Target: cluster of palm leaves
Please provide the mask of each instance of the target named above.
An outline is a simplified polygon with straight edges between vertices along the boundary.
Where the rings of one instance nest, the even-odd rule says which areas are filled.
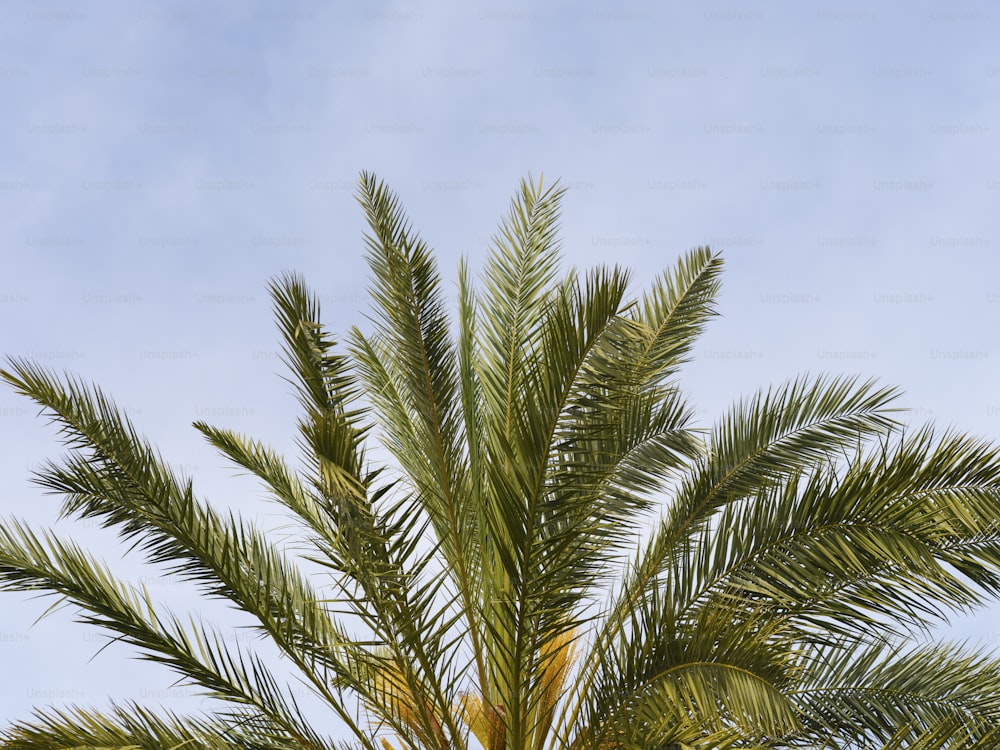
[[[692,250],[634,300],[627,271],[614,267],[560,275],[557,226],[562,190],[526,180],[501,223],[477,284],[464,263],[459,269],[457,322],[429,249],[410,228],[395,196],[371,175],[362,175],[358,195],[370,227],[367,242],[373,304],[370,332],[353,329],[340,346],[321,323],[318,299],[294,274],[275,279],[271,291],[288,366],[302,409],[298,425],[302,460],[293,466],[261,441],[200,422],[195,427],[238,467],[257,477],[298,526],[311,573],[249,520],[214,510],[148,443],[100,389],[16,359],[1,376],[52,415],[70,452],[37,471],[37,482],[63,498],[63,512],[111,528],[148,562],[249,614],[352,738],[350,747],[511,750],[798,748],[951,750],[1000,747],[1000,662],[984,651],[922,639],[953,612],[978,607],[1000,591],[1000,452],[989,444],[958,433],[902,428],[893,390],[855,379],[805,376],[741,400],[710,429],[697,429],[679,387],[679,371],[714,307],[722,261],[708,249]],[[175,615],[72,541],[6,519],[0,527],[0,589],[51,593],[78,608],[80,622],[103,629],[222,703],[215,713],[187,716],[125,702],[106,711],[45,707],[0,734],[0,747],[39,750],[86,747],[300,749],[338,746],[316,728],[328,718],[303,710],[264,660],[203,619]],[[378,441],[395,459],[378,467],[368,453]]]

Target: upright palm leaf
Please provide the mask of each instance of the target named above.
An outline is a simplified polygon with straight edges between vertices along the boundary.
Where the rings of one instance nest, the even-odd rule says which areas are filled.
[[[318,299],[294,273],[273,280],[271,294],[292,385],[299,399],[299,462],[293,465],[260,440],[200,422],[195,427],[236,466],[256,477],[296,524],[317,576],[303,574],[291,555],[246,519],[216,511],[157,453],[100,389],[14,358],[1,377],[41,406],[58,425],[69,454],[37,471],[36,482],[63,498],[63,514],[96,520],[165,571],[251,615],[258,633],[274,643],[358,747],[511,750],[802,748],[857,750],[984,750],[1000,744],[1000,661],[987,652],[958,645],[910,642],[957,610],[973,610],[1000,592],[1000,449],[966,435],[900,428],[896,391],[851,378],[803,376],[744,398],[707,430],[695,429],[678,375],[714,308],[722,262],[709,248],[694,249],[632,300],[629,273],[616,267],[558,275],[560,188],[524,181],[494,239],[478,284],[464,260],[459,269],[457,319],[451,317],[436,262],[387,187],[366,173],[357,194],[371,230],[366,238],[373,304],[370,330],[350,330],[343,348],[323,325]],[[84,708],[44,708],[0,734],[3,748],[333,748],[323,717],[305,713],[256,652],[227,644],[218,626],[199,617],[175,615],[72,541],[10,519],[0,524],[0,589],[48,592],[77,607],[81,623],[104,629],[226,707],[212,714],[185,717],[125,702],[104,713]],[[371,442],[379,440],[395,460],[391,467],[372,464]]]

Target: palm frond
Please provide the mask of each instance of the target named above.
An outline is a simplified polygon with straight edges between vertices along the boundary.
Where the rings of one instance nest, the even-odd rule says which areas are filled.
[[[750,616],[736,622],[724,611],[704,612],[696,626],[678,619],[669,592],[657,590],[636,607],[614,647],[592,655],[594,662],[585,673],[589,678],[588,689],[579,699],[581,705],[560,728],[564,742],[575,736],[574,747],[600,748],[616,742],[629,746],[658,747],[679,743],[695,746],[730,746],[726,743],[760,742],[792,734],[800,724],[794,706],[785,692],[795,684],[798,667],[790,655],[795,653],[795,642],[783,636],[777,625],[764,617]]]
[[[305,742],[308,747],[321,748],[325,746],[256,657],[245,659],[236,648],[227,645],[218,633],[192,621],[186,627],[176,617],[157,613],[148,593],[118,581],[106,566],[96,561],[73,544],[61,541],[49,532],[40,538],[15,520],[0,526],[0,587],[7,590],[52,592],[83,608],[78,620],[112,631],[121,641],[144,650],[143,657],[169,666],[184,678],[203,687],[207,695],[252,709],[258,720],[282,728],[287,739]]]
[[[482,333],[478,338],[482,361],[478,372],[490,421],[499,426],[502,433],[509,435],[520,418],[518,407],[527,387],[526,372],[541,343],[542,327],[549,298],[555,288],[555,275],[559,258],[557,235],[560,206],[564,190],[557,185],[545,188],[541,180],[536,183],[530,180],[523,180],[506,217],[493,237],[483,276],[484,291],[482,297]]]
[[[877,388],[872,381],[858,384],[856,378],[802,378],[739,403],[713,430],[705,454],[679,488],[658,530],[633,569],[622,604],[627,611],[630,598],[641,595],[674,561],[685,540],[693,538],[724,508],[814,464],[825,464],[858,443],[883,435],[897,425],[891,403],[897,392],[891,388]]]
[[[691,251],[679,259],[674,267],[655,279],[633,313],[633,319],[641,325],[641,336],[633,352],[631,365],[635,370],[640,384],[646,387],[656,385],[673,376],[680,365],[686,361],[691,349],[709,318],[717,314],[714,305],[720,286],[719,278],[723,264],[721,256],[713,253],[708,247],[700,247]]]
[[[164,750],[290,750],[297,746],[279,737],[262,736],[246,728],[246,723],[228,725],[224,722],[177,716],[167,711],[158,715],[137,704],[131,703],[119,706],[113,704],[108,714],[82,708],[35,710],[33,720],[15,723],[0,733],[0,746],[20,748],[24,750],[61,750],[86,747],[126,750],[146,748],[160,748]]]
[[[469,479],[462,451],[462,407],[455,346],[451,338],[438,271],[427,246],[413,234],[395,196],[372,176],[363,173],[357,194],[372,232],[366,238],[368,261],[373,273],[374,332],[370,338],[355,330],[352,335],[352,350],[381,420],[386,444],[400,462],[417,491],[417,500],[430,519],[460,591],[469,590],[478,573],[476,514],[468,492]],[[464,603],[470,627],[476,629],[477,616],[470,600]]]
[[[1000,724],[1000,661],[993,655],[952,644],[904,648],[897,644],[881,643],[860,651],[854,648],[826,648],[811,656],[806,680],[793,694],[806,731],[813,737],[835,738],[840,747],[860,746],[873,740],[902,747],[917,746],[930,741],[925,735],[934,736],[942,726],[952,727],[952,740],[962,740],[946,747],[965,748],[982,747],[983,737],[996,737],[996,729]]]
[[[257,617],[261,625],[293,657],[300,648],[317,656],[341,639],[328,615],[316,603],[321,598],[254,527],[235,518],[225,519],[195,497],[191,481],[181,481],[161,460],[108,398],[99,391],[72,380],[62,384],[54,376],[30,364],[14,362],[12,372],[3,371],[2,376],[48,411],[60,425],[64,442],[73,450],[61,466],[51,462],[37,473],[38,484],[64,496],[63,513],[98,519],[104,527],[118,527],[120,535],[145,551],[150,563],[161,564],[197,585],[209,595],[226,598]]]
[[[866,455],[855,455],[841,467],[820,468],[807,478],[794,477],[726,510],[696,545],[701,551],[697,565],[684,569],[701,590],[691,594],[691,601],[701,598],[753,597],[755,608],[766,607],[800,622],[813,624],[813,631],[905,635],[909,627],[927,628],[946,619],[952,611],[978,606],[988,597],[996,597],[1000,524],[995,511],[1000,498],[1000,452],[982,441],[951,433],[937,439],[930,428],[878,445]],[[671,581],[680,601],[684,601],[686,585]]]

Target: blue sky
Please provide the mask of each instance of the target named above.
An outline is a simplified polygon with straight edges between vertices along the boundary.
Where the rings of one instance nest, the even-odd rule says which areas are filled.
[[[244,430],[291,449],[294,402],[281,378],[265,283],[282,270],[300,270],[322,297],[327,322],[338,333],[363,322],[367,301],[361,213],[352,196],[358,172],[371,169],[395,189],[452,284],[460,255],[476,268],[520,178],[530,173],[568,185],[562,229],[567,266],[614,262],[632,267],[637,289],[689,247],[708,244],[724,252],[728,264],[719,311],[683,379],[705,423],[740,395],[805,371],[858,372],[903,387],[915,424],[928,419],[1000,441],[1000,261],[997,254],[1000,195],[1000,22],[1000,9],[987,2],[780,3],[662,2],[511,4],[479,0],[420,4],[171,2],[4,3],[0,19],[0,351],[74,372],[107,388],[172,462],[193,474],[204,497],[269,520],[256,487],[225,468],[188,425],[197,418]],[[19,679],[0,681],[0,723],[26,716],[31,706],[50,702],[104,705],[110,695],[187,709],[200,705],[187,689],[170,689],[170,675],[113,646],[90,661],[102,642],[64,610],[31,627],[48,602],[4,593],[0,610],[0,664]],[[0,390],[0,513],[44,526],[54,521],[57,503],[29,485],[29,468],[60,452],[53,433],[25,401]],[[999,606],[956,623],[957,635],[1000,644]],[[191,593],[127,562],[155,594],[183,608]],[[61,521],[58,528],[115,553],[100,530]]]

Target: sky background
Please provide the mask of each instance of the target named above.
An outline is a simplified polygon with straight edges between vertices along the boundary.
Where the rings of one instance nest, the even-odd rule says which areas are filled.
[[[396,190],[451,286],[462,255],[477,270],[519,180],[530,173],[566,184],[562,235],[566,266],[613,262],[632,267],[637,290],[691,247],[707,244],[725,253],[727,267],[719,311],[682,378],[705,425],[740,395],[804,372],[857,372],[903,388],[914,424],[930,420],[1000,441],[1000,257],[997,253],[1000,200],[1000,8],[988,2],[777,3],[657,2],[512,4],[480,0],[420,4],[171,2],[4,2],[0,14],[0,354],[28,357],[104,386],[173,464],[194,477],[202,497],[275,525],[255,484],[228,469],[189,425],[198,419],[248,432],[291,450],[295,402],[281,375],[266,283],[284,269],[302,272],[321,297],[326,322],[338,334],[363,323],[367,306],[362,214],[352,195],[360,170],[372,170]],[[0,725],[47,703],[104,706],[113,697],[189,710],[203,705],[165,671],[116,644],[94,657],[105,640],[63,611],[31,625],[52,601],[2,593],[0,616]],[[41,529],[54,523],[59,502],[30,485],[30,469],[63,450],[29,402],[0,389],[0,518],[21,517]],[[193,601],[190,591],[127,559],[116,567],[183,612]],[[955,622],[956,636],[1000,645],[1000,606]],[[116,561],[114,537],[84,524],[60,521],[56,527]]]

